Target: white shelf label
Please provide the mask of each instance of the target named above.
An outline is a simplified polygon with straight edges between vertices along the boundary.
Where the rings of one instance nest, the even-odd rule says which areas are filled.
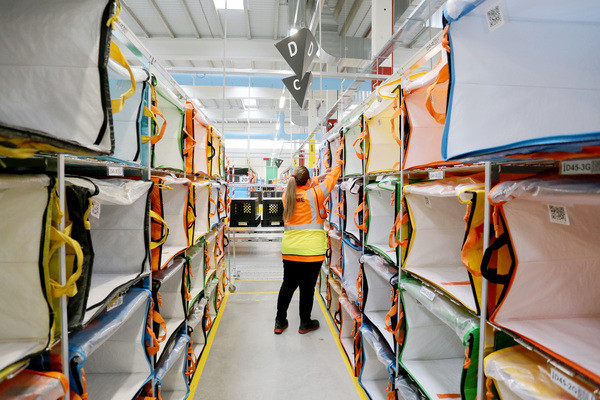
[[[247,222],[241,221],[239,223],[240,226],[247,226],[248,224]]]
[[[429,171],[429,180],[436,180],[443,179],[445,175],[444,172],[444,170],[437,170],[433,171]]]
[[[427,298],[428,300],[433,301],[435,297],[435,292],[431,290],[424,286],[422,286],[420,292],[423,296]]]
[[[594,159],[589,159],[587,160],[577,160],[565,161],[561,162],[561,166],[560,175],[579,175],[600,174],[600,160]]]
[[[123,304],[123,297],[124,296],[120,295],[117,297],[108,304],[107,307],[106,312],[110,311]]]
[[[117,166],[109,166],[108,169],[108,176],[124,176],[124,171],[123,167]]]
[[[92,207],[89,214],[92,217],[99,220],[101,211],[101,206],[100,202],[96,200],[92,200]]]
[[[568,214],[565,206],[556,205],[552,205],[548,204],[548,207],[550,222],[565,225],[570,225]]]
[[[569,377],[555,369],[556,368],[551,368],[551,380],[572,395],[579,400],[594,400],[593,394],[578,384]]]

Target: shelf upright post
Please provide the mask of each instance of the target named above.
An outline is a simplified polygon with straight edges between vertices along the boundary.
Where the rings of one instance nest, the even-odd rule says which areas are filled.
[[[398,92],[398,99],[400,110],[400,117],[399,121],[400,129],[400,167],[399,165],[400,173],[400,199],[402,199],[403,188],[404,184],[404,171],[403,167],[405,154],[404,154],[405,126],[404,122],[405,118],[404,109],[402,106],[403,102],[403,93],[400,86],[404,84],[401,80],[401,84],[396,89]],[[398,298],[397,302],[400,303],[400,285],[402,274],[402,250],[400,249],[396,252],[399,253],[398,262],[398,285],[397,283]],[[395,380],[399,374],[399,362],[400,344],[396,342],[395,361]],[[401,220],[403,216],[403,203],[400,201],[399,207],[400,219]],[[403,241],[403,231],[400,227],[400,241]],[[398,193],[396,193],[396,199],[398,199]]]
[[[488,280],[482,276],[481,300],[480,309],[480,327],[479,350],[478,364],[477,385],[477,398],[483,399],[485,394],[484,387],[484,362],[486,342],[487,320]],[[488,247],[490,238],[490,205],[488,197],[491,189],[492,173],[492,163],[489,161],[485,161],[485,191],[484,214],[483,250],[484,253]]]
[[[62,372],[68,380],[69,374],[69,363],[68,322],[67,299],[67,295],[62,295],[60,299],[61,319],[61,345],[62,367]],[[58,190],[60,210],[64,213],[66,204],[65,199],[65,163],[63,153],[57,156],[57,166]],[[66,251],[65,244],[59,248],[59,275],[60,283],[63,287],[67,282],[66,263]],[[60,220],[58,229],[62,232],[65,228],[65,216]],[[66,400],[70,400],[70,393],[68,390],[63,398]]]

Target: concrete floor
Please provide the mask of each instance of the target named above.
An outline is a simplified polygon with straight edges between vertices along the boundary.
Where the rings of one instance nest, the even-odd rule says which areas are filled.
[[[317,299],[314,303],[312,317],[320,321],[322,328],[304,335],[298,334],[298,293],[294,296],[288,312],[289,328],[281,335],[274,335],[273,329],[277,295],[282,280],[247,280],[235,281],[236,292],[229,294],[214,340],[208,354],[195,394],[194,399],[227,400],[294,400],[298,399],[325,400],[352,400],[361,398],[338,347]],[[280,243],[255,242],[237,246],[241,276],[252,276],[252,270],[258,271],[261,276],[281,276]]]

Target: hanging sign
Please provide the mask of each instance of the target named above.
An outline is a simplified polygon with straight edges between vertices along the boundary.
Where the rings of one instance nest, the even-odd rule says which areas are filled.
[[[274,45],[297,76],[304,76],[316,55],[318,48],[318,44],[309,28],[303,28],[294,34],[289,36]]]
[[[309,71],[301,78],[296,75],[288,77],[283,79],[283,82],[300,108],[304,108],[304,102],[308,88],[309,88],[312,82],[312,75]]]

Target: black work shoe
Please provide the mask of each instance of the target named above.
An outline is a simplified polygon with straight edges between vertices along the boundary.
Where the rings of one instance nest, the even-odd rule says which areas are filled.
[[[318,329],[320,325],[318,320],[309,320],[309,321],[301,323],[298,332],[301,334],[305,334],[311,331]]]
[[[276,319],[275,322],[274,333],[276,334],[280,334],[288,327],[288,323],[287,319],[282,322]]]

